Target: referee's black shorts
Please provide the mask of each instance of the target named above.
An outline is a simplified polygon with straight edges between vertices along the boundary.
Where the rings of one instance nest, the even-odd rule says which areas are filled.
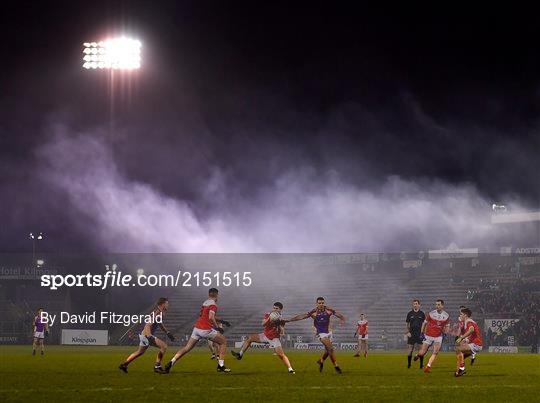
[[[411,332],[411,337],[408,337],[407,342],[407,344],[411,345],[418,344],[422,344],[423,341],[420,336],[420,332],[414,333]]]

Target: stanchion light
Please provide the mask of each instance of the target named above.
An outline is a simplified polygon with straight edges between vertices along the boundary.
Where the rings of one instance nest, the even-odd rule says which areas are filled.
[[[86,69],[108,69],[131,70],[140,68],[141,64],[141,43],[139,40],[122,37],[98,42],[85,42],[83,45],[83,67]]]

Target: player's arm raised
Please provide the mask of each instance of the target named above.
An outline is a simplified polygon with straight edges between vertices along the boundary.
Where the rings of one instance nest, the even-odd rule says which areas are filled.
[[[310,317],[311,316],[311,312],[309,312],[305,314],[300,314],[293,317],[289,319],[284,320],[285,323],[290,322],[292,322],[306,319]]]

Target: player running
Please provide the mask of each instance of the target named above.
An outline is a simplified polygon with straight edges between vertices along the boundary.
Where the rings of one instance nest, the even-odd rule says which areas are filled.
[[[423,324],[426,318],[424,312],[420,310],[420,302],[417,298],[412,301],[412,310],[408,312],[406,319],[407,327],[406,335],[407,337],[407,346],[408,350],[407,357],[408,364],[407,368],[411,367],[412,354],[414,350],[415,345],[421,346],[423,341],[421,337],[422,329]],[[423,356],[420,357],[420,369],[424,368],[423,367]]]
[[[340,319],[342,325],[345,323],[345,316],[333,309],[326,306],[324,297],[318,297],[316,301],[316,308],[305,314],[301,314],[284,321],[286,322],[291,322],[311,318],[314,320],[314,326],[316,329],[318,338],[325,347],[325,352],[317,362],[319,366],[319,371],[322,373],[324,362],[329,356],[336,372],[341,374],[342,372],[337,362],[334,348],[332,342],[332,333],[329,328],[330,324],[330,320],[333,315]]]
[[[198,318],[195,324],[191,335],[185,346],[179,350],[171,360],[167,364],[164,372],[169,373],[172,367],[177,361],[194,348],[200,339],[210,340],[219,345],[219,353],[217,371],[225,373],[231,372],[229,368],[225,367],[224,363],[227,341],[225,337],[222,333],[224,329],[220,329],[216,316],[217,310],[218,290],[212,287],[209,291],[209,298],[202,304]]]
[[[219,355],[219,345],[214,343],[210,340],[207,340],[208,347],[211,353],[211,355],[210,359],[212,360],[216,359]]]
[[[162,297],[157,300],[156,306],[150,315],[152,320],[145,324],[144,328],[139,335],[139,341],[140,341],[138,350],[132,353],[118,368],[127,374],[128,365],[133,361],[145,353],[149,346],[153,346],[159,348],[154,367],[154,372],[161,374],[165,372],[161,365],[161,361],[167,349],[167,343],[154,335],[158,327],[162,329],[170,340],[174,342],[175,338],[163,325],[163,316],[169,307],[169,302],[167,298]]]
[[[482,340],[481,332],[477,323],[471,318],[473,312],[468,308],[464,308],[460,310],[460,319],[463,323],[463,328],[465,331],[461,336],[456,339],[456,349],[455,347],[457,366],[455,376],[458,377],[466,374],[464,359],[469,356],[471,356],[482,350],[483,341]]]
[[[219,355],[219,345],[211,340],[207,340],[207,342],[209,349],[211,353],[211,360],[216,359]],[[229,327],[232,325],[227,321],[219,319],[217,319],[218,327],[222,330],[217,330],[221,333],[225,332],[224,331],[224,326]]]
[[[38,310],[33,322],[33,346],[32,355],[35,357],[37,344],[40,346],[40,353],[42,357],[44,354],[44,339],[47,334],[48,336],[49,329],[47,321],[43,320],[41,315],[43,311],[40,307]]]
[[[358,348],[357,352],[353,357],[360,357],[361,353],[363,352],[364,357],[367,358],[368,350],[368,321],[365,314],[361,312],[359,319],[357,323],[357,328],[354,335],[358,337]]]
[[[462,310],[466,308],[465,306],[461,305],[459,308],[458,328],[455,337],[456,335],[455,340],[457,343],[457,339],[465,333],[467,329],[465,328],[465,324],[461,318],[462,318],[461,313]],[[477,353],[473,352],[470,357],[471,357],[471,365],[475,365],[474,364],[476,358],[476,354]]]
[[[441,298],[436,301],[436,309],[430,312],[423,323],[420,336],[424,339],[419,352],[415,355],[414,360],[415,361],[422,357],[424,357],[429,347],[433,345],[433,350],[426,367],[424,367],[424,372],[429,373],[434,362],[442,345],[443,333],[447,333],[449,326],[449,314],[443,310],[444,306],[444,302]]]
[[[284,322],[281,316],[283,305],[281,302],[274,302],[271,313],[265,313],[262,320],[263,332],[258,334],[251,334],[244,344],[239,352],[231,351],[232,355],[240,361],[252,342],[269,344],[288,369],[289,373],[293,374],[296,372],[292,367],[288,358],[285,354],[281,345],[280,338],[284,333]]]

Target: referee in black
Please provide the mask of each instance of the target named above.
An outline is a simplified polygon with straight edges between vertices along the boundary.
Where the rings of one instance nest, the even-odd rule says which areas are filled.
[[[425,319],[425,315],[423,311],[420,310],[420,302],[417,298],[412,301],[412,310],[408,312],[406,319],[407,327],[406,337],[407,336],[408,353],[407,357],[408,365],[407,369],[411,367],[412,354],[414,350],[415,344],[420,346],[423,341],[421,334],[422,325]],[[423,368],[423,357],[420,357],[420,368]]]

